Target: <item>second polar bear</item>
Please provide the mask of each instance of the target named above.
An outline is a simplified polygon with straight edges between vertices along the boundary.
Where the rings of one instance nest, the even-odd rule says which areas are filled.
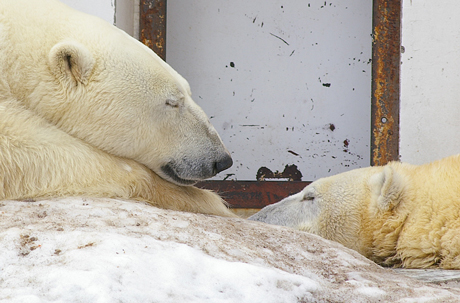
[[[358,169],[315,181],[299,193],[266,207],[249,219],[263,222],[291,227],[316,234],[328,239],[336,241],[383,265],[411,268],[423,268],[438,267],[448,269],[460,269],[460,155],[456,155],[432,163],[419,166],[396,162],[392,162],[384,166]]]

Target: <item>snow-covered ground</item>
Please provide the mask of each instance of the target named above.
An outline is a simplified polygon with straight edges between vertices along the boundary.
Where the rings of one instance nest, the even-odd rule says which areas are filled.
[[[238,219],[232,219],[163,210],[141,203],[107,199],[69,198],[60,200],[32,202],[0,201],[0,302],[211,302],[265,302],[460,302],[460,290],[443,288],[408,278],[376,265],[355,252],[316,236],[286,228]]]

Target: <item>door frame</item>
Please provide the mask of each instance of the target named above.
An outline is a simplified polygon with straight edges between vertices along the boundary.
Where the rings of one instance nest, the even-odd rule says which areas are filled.
[[[401,22],[402,0],[373,0],[372,23],[372,68],[371,91],[371,140],[370,149],[372,166],[383,165],[391,161],[399,161],[399,124],[400,90],[401,33]],[[229,203],[232,208],[260,208],[278,201],[287,196],[295,194],[312,181],[217,181],[211,180],[201,182],[196,186],[216,191]],[[166,14],[167,0],[140,0],[139,33],[139,40],[156,52],[162,59],[166,61]]]

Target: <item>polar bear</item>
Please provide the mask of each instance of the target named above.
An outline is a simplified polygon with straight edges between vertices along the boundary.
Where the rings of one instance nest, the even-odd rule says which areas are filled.
[[[318,180],[305,187],[301,192],[272,205],[267,206],[250,218],[252,220],[291,227],[316,234],[328,239],[336,241],[358,252],[382,265],[411,268],[423,268],[438,267],[446,269],[460,269],[460,155],[455,155],[432,163],[419,166],[396,162],[391,162],[385,166],[362,168]]]
[[[210,177],[232,165],[232,158],[203,111],[192,99],[189,84],[183,78],[146,46],[110,24],[98,18],[78,12],[55,0],[1,0],[0,5],[0,199],[19,199],[75,195],[105,196],[144,200],[161,207],[229,216],[233,215],[216,194],[188,186]]]

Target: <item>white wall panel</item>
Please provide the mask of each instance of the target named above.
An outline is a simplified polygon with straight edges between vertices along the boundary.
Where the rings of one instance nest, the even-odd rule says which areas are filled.
[[[132,36],[138,38],[139,9],[139,0],[59,0],[62,2],[77,10],[93,15],[97,16],[115,25],[119,28],[125,31]]]
[[[59,0],[62,2],[77,10],[90,14],[95,15],[113,24],[115,16],[115,7],[114,0]]]
[[[460,10],[459,2],[454,0],[440,2],[432,1],[403,1],[402,43],[404,51],[402,55],[401,78],[400,145],[401,160],[407,162],[418,164],[424,163],[460,152],[460,54],[460,24],[459,20]]]
[[[233,156],[235,162],[233,167],[219,175],[216,179],[222,179],[231,174],[230,179],[245,180],[255,180],[258,169],[263,166],[275,171],[282,171],[286,165],[295,164],[303,175],[303,180],[310,180],[370,164],[370,120],[372,1],[363,0],[331,1],[277,0],[273,1],[221,0],[203,0],[189,1],[169,0],[167,8],[167,61],[190,82],[194,99],[208,114]]]

